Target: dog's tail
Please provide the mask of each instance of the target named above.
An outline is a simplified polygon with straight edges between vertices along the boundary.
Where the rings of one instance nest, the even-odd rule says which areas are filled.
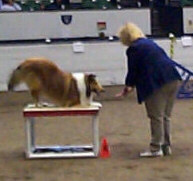
[[[23,76],[22,75],[21,66],[19,66],[11,73],[8,83],[8,90],[10,91],[14,90],[15,87],[22,82],[22,78]]]

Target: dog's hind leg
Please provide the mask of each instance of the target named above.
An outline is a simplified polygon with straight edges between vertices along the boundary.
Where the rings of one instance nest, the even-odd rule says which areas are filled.
[[[39,103],[39,99],[40,91],[38,90],[34,90],[36,89],[30,91],[33,99],[35,103],[35,107],[40,107],[38,103]]]
[[[40,80],[37,76],[32,73],[31,74],[30,73],[26,79],[26,83],[30,91],[30,92],[35,104],[35,107],[41,107],[39,104],[39,97],[40,99],[39,95],[40,97],[41,84]]]

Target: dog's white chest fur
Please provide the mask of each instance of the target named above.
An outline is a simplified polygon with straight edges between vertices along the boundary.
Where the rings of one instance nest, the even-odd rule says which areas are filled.
[[[91,96],[89,97],[86,96],[86,89],[85,78],[85,74],[83,73],[73,73],[72,76],[76,79],[78,88],[80,95],[80,104],[84,106],[90,106],[93,98],[93,94],[91,92]]]
[[[73,73],[72,75],[74,79],[78,82],[77,83],[78,90],[80,94],[80,104],[83,106],[89,106],[102,107],[102,104],[97,102],[93,102],[93,98],[94,96],[92,91],[90,97],[87,97],[86,94],[87,89],[86,87],[85,78],[85,74],[83,73]]]

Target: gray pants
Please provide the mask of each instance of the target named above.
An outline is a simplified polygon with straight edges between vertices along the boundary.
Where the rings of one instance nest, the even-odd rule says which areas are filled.
[[[150,118],[151,136],[151,140],[150,149],[153,151],[159,150],[162,145],[171,145],[170,134],[170,120],[171,114],[175,99],[179,81],[172,81],[172,82],[165,85],[158,90],[156,91],[149,97],[147,99],[145,102],[145,105],[148,117]]]

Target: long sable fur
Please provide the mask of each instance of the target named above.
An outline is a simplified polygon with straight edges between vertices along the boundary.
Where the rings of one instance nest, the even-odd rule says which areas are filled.
[[[54,63],[46,59],[40,58],[32,58],[26,60],[17,67],[13,72],[10,77],[8,84],[8,88],[9,90],[13,90],[15,86],[23,82],[27,85],[36,104],[39,102],[40,95],[43,95],[49,98],[53,102],[58,105],[67,107],[75,105],[80,104],[80,97],[75,79],[73,78],[71,73],[64,72],[59,69]]]

